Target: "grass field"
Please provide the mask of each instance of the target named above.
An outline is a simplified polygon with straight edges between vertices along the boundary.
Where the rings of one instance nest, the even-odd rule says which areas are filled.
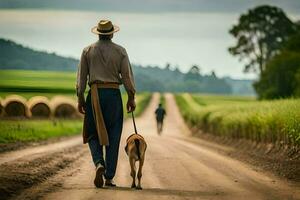
[[[76,72],[66,72],[44,71],[22,70],[0,70],[0,96],[2,99],[11,94],[16,94],[25,97],[27,100],[31,97],[39,95],[44,96],[51,98],[56,95],[62,95],[71,97],[75,99],[76,97],[76,88],[75,90],[76,82]],[[89,87],[87,86],[86,93]]]
[[[75,89],[76,81],[76,72],[65,72],[43,71],[21,70],[0,70],[0,96],[2,99],[11,94],[16,94],[24,97],[27,99],[34,96],[45,96],[51,98],[56,95],[61,95],[68,96],[72,98],[76,99],[76,93]]]
[[[27,100],[34,96],[45,96],[50,99],[57,95],[62,95],[71,97],[76,100],[75,86],[76,84],[76,72],[59,72],[41,71],[19,70],[0,70],[0,99],[4,99],[8,95],[16,94],[25,97]],[[80,133],[82,128],[82,120],[6,120],[0,120],[0,143],[10,143],[20,141],[31,141],[42,140],[54,137],[74,135]],[[140,115],[148,104],[151,98],[151,93],[139,93],[136,98],[137,107],[135,112],[136,116]],[[129,116],[126,111],[127,94],[123,93],[122,95],[124,110],[124,117],[128,118]]]
[[[50,92],[61,89],[66,90],[72,90],[74,91],[76,83],[76,72],[64,72],[44,71],[22,70],[0,70],[0,88],[14,88],[18,89],[27,88],[33,90],[36,88],[39,89],[49,89]]]
[[[184,118],[190,126],[196,127],[215,135],[236,138],[243,138],[258,142],[277,143],[281,143],[293,146],[300,146],[300,100],[298,99],[267,101],[255,101],[250,98],[214,96],[198,95],[181,94],[176,96],[176,101]]]
[[[165,97],[163,93],[160,94],[160,99],[159,103],[161,103],[164,109],[165,107],[166,109],[166,101]]]
[[[145,92],[137,95],[136,100],[136,110],[134,112],[135,116],[138,116],[142,114],[142,113],[149,103],[151,99],[152,95],[153,94]],[[123,102],[124,118],[126,119],[132,116],[130,115],[132,114],[127,113],[126,105],[127,101],[127,94],[123,94],[122,96]]]
[[[44,71],[20,70],[0,70],[0,98],[4,99],[8,95],[16,94],[21,96],[27,99],[27,100],[34,96],[45,96],[50,99],[54,96],[58,95],[62,95],[70,97],[76,99],[76,92],[75,88],[76,82],[76,72],[66,72]],[[122,95],[124,101],[126,101],[126,95]],[[136,97],[138,99],[144,95]],[[87,86],[86,93],[89,87]],[[122,91],[124,91],[122,87]]]
[[[6,99],[4,98],[10,95],[18,95],[23,97],[28,100],[32,97],[37,96],[44,96],[48,98],[49,99],[53,98],[53,97],[58,95],[62,96],[66,96],[71,98],[75,100],[77,99],[75,92],[74,90],[74,93],[49,93],[33,92],[0,92],[0,99]]]
[[[82,131],[82,120],[64,120],[58,119],[60,120],[0,120],[0,143],[4,143],[23,142],[43,140],[55,137],[68,136],[78,134]],[[151,98],[151,93],[142,93],[137,96],[137,104],[136,115],[139,116],[148,104]],[[124,117],[127,118],[130,116],[126,113],[126,106],[124,109]],[[123,103],[125,106],[126,100],[125,95],[123,95]]]
[[[36,141],[43,140],[55,137],[64,136],[69,136],[77,134],[81,131],[82,125],[81,120],[53,120],[55,121],[49,120],[21,120],[23,121],[12,120],[10,121],[6,120],[0,122],[0,143],[8,143],[19,142]]]

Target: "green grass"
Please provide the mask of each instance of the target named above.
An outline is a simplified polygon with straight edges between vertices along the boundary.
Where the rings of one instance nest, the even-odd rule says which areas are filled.
[[[74,91],[76,83],[76,72],[66,72],[44,71],[22,70],[0,70],[0,88],[36,88],[43,89],[43,88],[56,90],[59,89],[73,90]]]
[[[193,98],[198,104],[205,106],[208,105],[225,104],[230,104],[246,102],[254,101],[256,99],[253,97],[235,96],[231,96],[215,95],[208,95],[200,94],[198,95],[193,95],[192,99]]]
[[[18,95],[23,97],[28,100],[32,97],[37,96],[44,96],[48,98],[49,99],[53,98],[53,97],[58,95],[62,96],[66,96],[76,100],[77,98],[75,92],[73,94],[71,93],[43,93],[35,92],[37,93],[31,92],[0,92],[0,99],[4,99],[8,96],[11,95]]]
[[[160,94],[160,99],[159,103],[161,103],[163,108],[167,107],[166,106],[166,102],[165,97],[163,93]]]
[[[151,99],[152,95],[151,93],[142,93],[142,95],[138,95],[137,98],[137,106],[135,112],[135,116],[140,116],[148,105]]]
[[[0,70],[0,96],[3,100],[7,96],[12,94],[16,94],[24,97],[27,99],[34,96],[45,96],[51,98],[56,95],[65,95],[76,99],[76,93],[75,89],[76,83],[76,72],[66,72],[44,71],[22,70]]]
[[[0,98],[3,99],[8,96],[14,94],[20,95],[28,100],[29,99],[34,96],[45,96],[50,99],[57,95],[61,95],[68,96],[72,98],[76,99],[76,92],[75,88],[76,84],[76,72],[66,72],[44,71],[22,70],[0,70]],[[122,95],[123,101],[127,101],[125,95]],[[87,85],[86,94],[89,88]],[[124,91],[122,87],[120,91]]]
[[[12,120],[4,120],[0,122],[0,143],[5,143],[22,142],[37,141],[62,136],[69,136],[77,134],[81,132],[82,126],[82,120],[24,120],[20,121]]]
[[[136,110],[134,112],[135,116],[139,117],[148,105],[151,99],[152,95],[153,94],[145,92],[143,93],[139,93],[136,97]],[[127,111],[126,107],[127,99],[127,94],[123,94],[122,96],[123,102],[124,118],[126,119],[132,116],[130,115],[132,114],[128,114]]]
[[[198,96],[192,96],[185,94],[183,95],[176,95],[176,101],[184,118],[190,126],[195,126],[207,132],[215,135],[236,138],[243,138],[258,142],[262,142],[281,143],[294,146],[300,146],[300,99],[294,99],[270,101],[254,101],[250,99],[243,99],[228,97],[214,99],[212,97]]]

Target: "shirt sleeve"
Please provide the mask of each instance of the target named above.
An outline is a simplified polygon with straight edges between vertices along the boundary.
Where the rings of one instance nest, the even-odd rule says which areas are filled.
[[[79,103],[83,103],[85,102],[84,97],[84,93],[86,88],[88,72],[88,65],[86,55],[86,53],[84,49],[81,56],[80,62],[78,66],[77,78],[77,82],[76,86],[78,101]]]
[[[136,92],[135,87],[135,85],[133,73],[131,65],[129,61],[128,55],[127,54],[125,50],[125,54],[122,59],[121,66],[121,73],[122,81],[126,90],[128,94],[129,98],[134,98],[135,92]]]

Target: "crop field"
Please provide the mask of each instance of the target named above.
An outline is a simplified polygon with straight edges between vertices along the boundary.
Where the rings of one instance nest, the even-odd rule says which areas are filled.
[[[242,97],[235,97],[213,96],[200,95],[178,94],[176,97],[176,101],[184,118],[189,125],[203,130],[204,131],[215,135],[236,138],[243,138],[258,142],[273,143],[277,143],[294,146],[300,146],[300,99],[294,99],[270,101],[255,101],[254,99]]]
[[[0,99],[4,100],[7,96],[15,94],[22,96],[28,101],[31,97],[38,96],[45,96],[50,100],[57,95],[61,95],[69,97],[76,101],[75,87],[76,83],[76,72],[57,72],[41,71],[19,70],[0,70]],[[82,119],[60,119],[56,118],[44,119],[26,119],[22,118],[10,119],[0,119],[0,143],[24,142],[31,141],[42,140],[54,137],[74,135],[80,133],[82,128]],[[138,93],[136,100],[137,107],[135,113],[137,116],[141,114],[150,101],[151,97],[151,93]],[[126,120],[129,116],[126,111],[127,94],[122,93],[123,104],[124,108],[124,116]]]
[[[6,96],[14,94],[22,96],[28,100],[30,98],[34,96],[44,96],[48,98],[58,95],[62,95],[70,97],[76,100],[76,93],[75,89],[76,81],[76,72],[65,72],[43,71],[21,70],[0,70],[0,98],[4,99]]]
[[[74,93],[75,89],[76,81],[76,72],[58,72],[42,71],[20,70],[0,70],[0,92],[22,92],[24,93],[29,92],[33,93],[37,92],[50,93]]]

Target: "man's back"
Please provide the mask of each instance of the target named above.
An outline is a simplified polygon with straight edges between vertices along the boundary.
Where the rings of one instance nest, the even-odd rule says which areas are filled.
[[[135,93],[135,89],[132,69],[129,60],[128,56],[125,49],[119,45],[115,44],[110,40],[100,40],[83,49],[82,53],[78,71],[77,84],[77,91],[80,101],[83,101],[83,95],[86,87],[87,77],[89,85],[95,82],[114,83],[123,84],[128,94],[132,97]]]
[[[123,65],[130,65],[126,50],[122,47],[114,43],[110,40],[100,40],[83,49],[83,53],[87,61],[90,78],[89,76],[89,83],[96,81],[111,82],[122,83],[120,75],[122,68],[122,62],[124,62]],[[130,69],[128,66],[125,68]]]
[[[164,117],[166,113],[165,109],[162,107],[158,107],[155,112],[157,121],[163,121]]]

